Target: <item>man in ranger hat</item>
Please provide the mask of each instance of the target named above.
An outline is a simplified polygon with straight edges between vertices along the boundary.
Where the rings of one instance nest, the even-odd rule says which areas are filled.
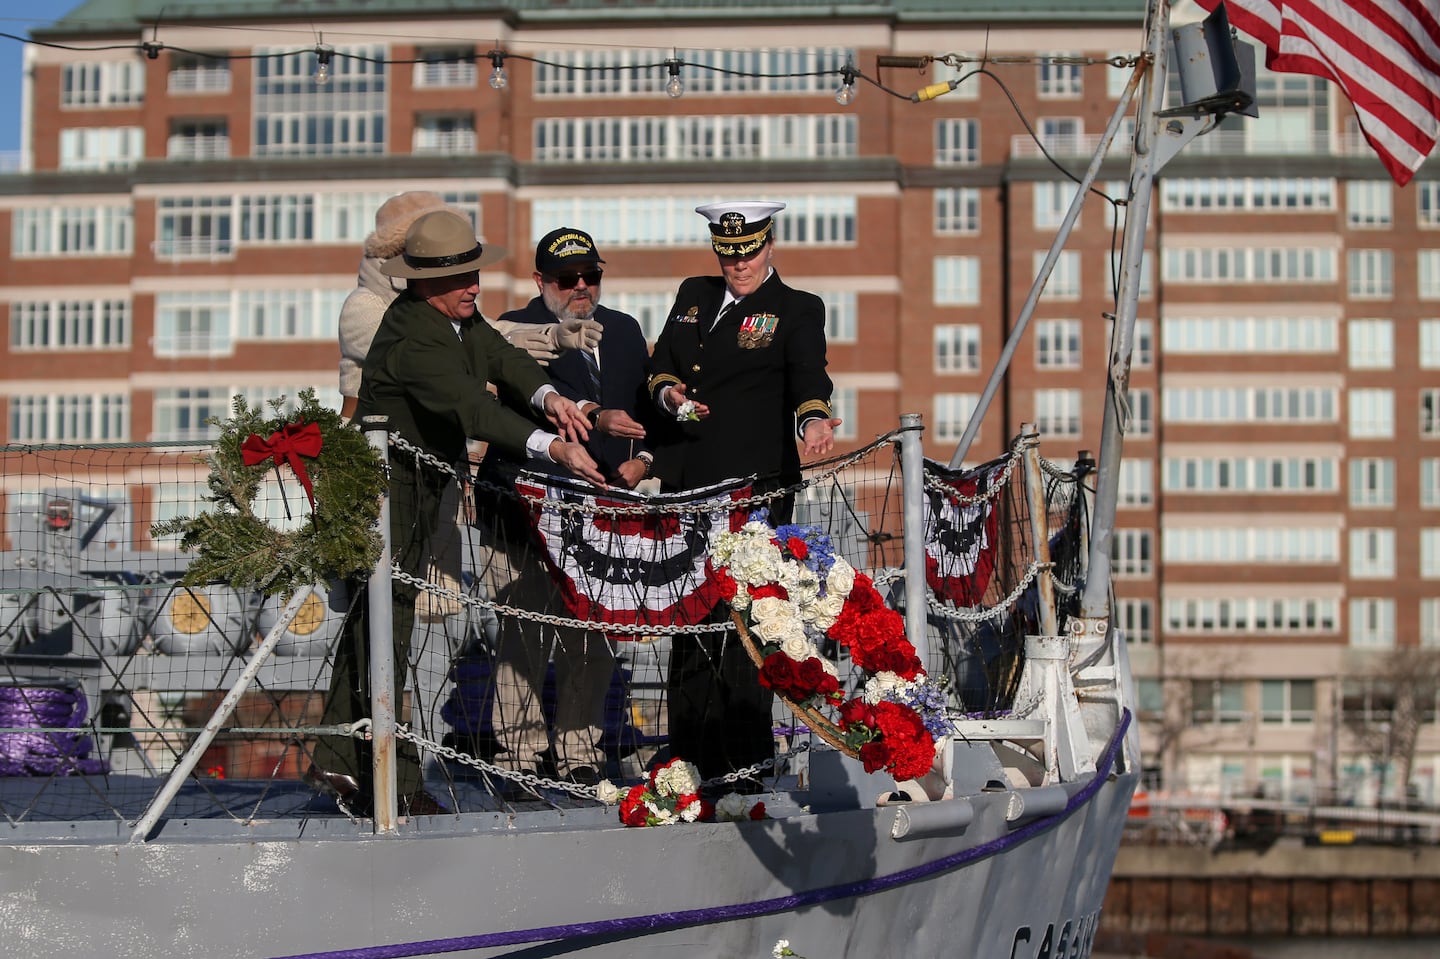
[[[478,314],[479,268],[504,256],[503,249],[486,249],[476,238],[469,218],[444,208],[421,216],[408,228],[403,252],[382,264],[383,274],[407,279],[407,288],[388,307],[365,359],[355,417],[361,422],[369,415],[388,416],[388,429],[425,454],[450,465],[465,460],[468,440],[483,441],[514,456],[548,462],[603,487],[605,480],[583,445],[590,425],[575,403],[558,392],[534,358],[507,341]],[[420,463],[414,454],[397,452],[390,458],[390,532],[394,562],[422,580],[437,529],[442,492],[455,478]],[[369,714],[366,598],[358,595],[352,604],[351,629],[336,651],[324,723],[350,723]],[[351,813],[366,814],[372,797],[369,747],[349,737],[322,737],[307,779],[314,785],[337,796]],[[416,599],[416,589],[398,580],[394,584],[393,630],[396,670],[395,703],[401,702]],[[396,749],[402,812],[435,812],[435,802],[422,791],[418,755],[406,741]],[[554,429],[543,429],[507,404],[535,409]],[[487,382],[497,385],[499,399],[487,389]]]
[[[654,471],[666,489],[687,489],[754,474],[756,494],[778,491],[799,481],[801,456],[820,456],[832,450],[836,421],[830,407],[832,384],[826,371],[825,308],[819,297],[784,285],[772,263],[775,250],[773,218],[786,205],[767,201],[731,201],[696,208],[707,220],[721,275],[684,279],[652,354],[648,388],[665,424],[654,432]],[[738,643],[709,638],[696,641],[678,640],[673,648],[668,685],[670,734],[673,753],[694,762],[707,779],[761,762],[772,757],[771,694],[758,685],[755,670]],[[771,522],[789,522],[794,499],[786,494],[769,501]]]
[[[592,348],[571,350],[554,358],[547,368],[552,382],[584,412],[592,426],[587,448],[610,483],[631,490],[649,474],[650,461],[645,428],[635,415],[648,404],[645,389],[648,348],[643,331],[633,316],[599,305],[604,263],[590,234],[575,227],[561,227],[546,234],[536,246],[533,279],[539,293],[524,308],[502,314],[500,322],[519,329],[548,329],[581,322],[595,325],[602,336]],[[602,632],[545,624],[533,618],[501,617],[495,678],[495,734],[505,753],[495,760],[518,772],[533,773],[547,765],[543,754],[551,754],[559,778],[592,786],[603,776],[605,757],[600,747],[606,697],[615,665],[609,640]],[[484,495],[484,484],[476,503],[482,511],[513,515],[485,525],[506,535],[496,546],[484,579],[493,599],[508,606],[564,616],[559,588],[542,560],[528,523],[514,499]],[[553,653],[555,668],[555,705],[552,729],[547,728],[542,706],[547,661]]]

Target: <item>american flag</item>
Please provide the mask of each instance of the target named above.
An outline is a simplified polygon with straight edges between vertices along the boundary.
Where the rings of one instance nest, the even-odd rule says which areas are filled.
[[[1397,184],[1407,184],[1440,138],[1440,17],[1434,0],[1224,0],[1230,23],[1267,47],[1266,64],[1272,71],[1315,75],[1337,82],[1354,107],[1362,131]],[[1202,8],[1212,12],[1223,0],[1196,0]]]

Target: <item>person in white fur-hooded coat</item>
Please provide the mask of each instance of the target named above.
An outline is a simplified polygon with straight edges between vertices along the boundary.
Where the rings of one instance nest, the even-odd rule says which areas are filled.
[[[450,208],[439,194],[427,191],[410,191],[388,198],[376,212],[374,231],[365,239],[355,288],[345,299],[339,318],[339,386],[342,399],[341,415],[348,418],[354,414],[365,357],[387,307],[405,287],[405,280],[384,275],[379,268],[386,259],[402,254],[407,229],[422,215],[437,210]],[[600,324],[592,320],[575,320],[565,323],[541,325],[486,320],[516,346],[524,349],[544,366],[563,349],[595,348],[601,336]]]

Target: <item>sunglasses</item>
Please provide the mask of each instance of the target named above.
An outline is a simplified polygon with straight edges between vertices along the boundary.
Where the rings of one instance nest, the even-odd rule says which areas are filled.
[[[601,283],[603,271],[596,269],[575,273],[565,273],[547,277],[561,290],[570,290],[575,288],[582,278],[588,286],[595,286]]]

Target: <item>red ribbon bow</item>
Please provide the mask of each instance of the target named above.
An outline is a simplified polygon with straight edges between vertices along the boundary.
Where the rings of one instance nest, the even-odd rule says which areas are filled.
[[[303,424],[289,423],[263,440],[258,434],[251,434],[244,441],[241,447],[242,459],[245,465],[256,465],[270,459],[278,466],[282,462],[288,463],[306,492],[313,513],[315,504],[311,479],[300,457],[317,457],[322,447],[321,430],[316,422]]]

